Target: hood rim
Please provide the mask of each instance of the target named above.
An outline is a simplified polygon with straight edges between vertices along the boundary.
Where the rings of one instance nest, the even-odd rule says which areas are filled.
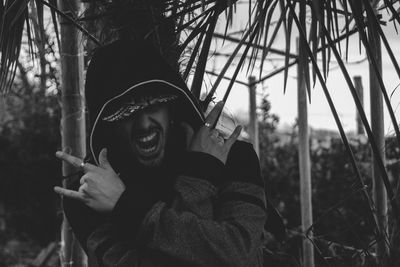
[[[105,102],[102,106],[97,115],[90,133],[89,140],[90,153],[91,153],[96,165],[100,165],[95,154],[93,144],[93,137],[101,115],[108,104],[117,99],[132,91],[132,90],[147,84],[152,83],[160,83],[165,84],[181,92],[187,98],[199,117],[199,119],[204,123],[205,119],[203,112],[198,108],[193,100],[190,96],[187,90],[169,82],[165,80],[157,79],[151,79],[153,80],[149,80],[141,82],[130,87],[121,93],[113,97]]]

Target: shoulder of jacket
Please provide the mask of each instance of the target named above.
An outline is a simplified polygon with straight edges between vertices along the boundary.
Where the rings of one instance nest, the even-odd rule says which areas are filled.
[[[260,186],[264,186],[264,182],[261,176],[261,173],[259,159],[254,149],[252,144],[247,142],[238,140],[233,145],[230,150],[226,164],[228,175],[231,177],[227,178],[232,181],[240,181],[255,184]]]

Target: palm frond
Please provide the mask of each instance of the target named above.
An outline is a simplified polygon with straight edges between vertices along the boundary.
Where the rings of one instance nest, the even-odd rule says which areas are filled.
[[[303,77],[305,78],[305,82],[308,95],[309,99],[310,102],[311,100],[311,88],[310,83],[309,64],[307,54],[307,53],[303,50],[305,46],[308,46],[306,37],[305,39],[300,39],[300,43],[304,42],[304,45],[299,45],[299,66],[302,73],[303,71]],[[306,2],[302,0],[299,4],[299,14],[300,26],[301,24],[303,30],[306,32]]]
[[[262,42],[263,47],[267,48],[267,45],[269,30],[271,23],[273,14],[275,10],[275,6],[279,3],[278,2],[277,0],[273,1],[269,1],[267,4],[266,8],[270,9],[269,10],[267,14],[264,26],[265,30],[264,34],[264,38],[263,43]],[[263,49],[260,68],[260,79],[261,77],[262,72],[264,65],[264,63],[270,49]]]
[[[244,44],[245,44],[246,40],[255,27],[257,22],[253,22],[253,23],[246,31],[243,36],[241,40],[237,45],[232,53],[230,58],[228,59],[220,73],[220,75],[216,80],[213,85],[210,91],[204,100],[204,105],[202,106],[207,107],[210,102],[211,102],[212,98],[216,91],[222,79],[231,65],[233,61],[236,57],[239,51]],[[250,43],[247,44],[250,45]]]
[[[286,47],[285,65],[284,82],[284,92],[285,94],[286,90],[288,75],[289,67],[288,69],[289,61],[289,56],[288,56],[290,52],[291,44],[292,28],[293,18],[290,14],[288,17],[288,19],[287,26],[285,31]],[[287,12],[282,10],[283,14]]]
[[[181,44],[181,48],[186,48],[188,43],[193,40],[194,37],[198,35],[198,39],[193,49],[190,54],[190,58],[187,65],[186,66],[185,71],[183,75],[183,79],[186,81],[188,77],[196,58],[197,58],[198,52],[206,31],[202,29],[207,25],[198,24],[195,29],[194,28],[182,46]]]
[[[372,21],[380,36],[387,51],[393,65],[399,78],[400,78],[400,68],[399,66],[396,58],[382,29],[378,19],[373,10],[369,2],[365,0],[365,5],[367,13],[368,21]]]
[[[192,84],[191,90],[195,97],[200,98],[202,83],[203,85],[203,80],[204,76],[210,48],[212,40],[219,14],[217,10],[214,14],[209,17],[210,22],[208,24],[208,28],[206,33],[205,36],[200,55],[199,56],[197,65]]]
[[[1,12],[2,10],[0,21],[0,50],[1,54],[0,65],[0,93],[6,94],[10,90],[16,71],[16,62],[18,59],[20,51],[22,35],[25,21],[27,17],[27,8],[28,0],[19,0],[17,1],[1,1]]]

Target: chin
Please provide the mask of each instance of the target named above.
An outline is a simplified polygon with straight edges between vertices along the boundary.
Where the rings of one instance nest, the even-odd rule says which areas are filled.
[[[164,154],[163,152],[161,153],[155,157],[151,158],[144,158],[139,156],[138,159],[139,162],[144,166],[150,168],[154,167],[158,167],[162,165],[164,158]]]

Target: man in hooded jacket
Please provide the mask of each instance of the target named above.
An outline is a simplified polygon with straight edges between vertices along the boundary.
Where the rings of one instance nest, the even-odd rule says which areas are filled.
[[[71,190],[56,187],[55,191],[63,196],[64,211],[77,238],[88,255],[91,266],[262,266],[263,227],[266,221],[266,203],[264,187],[257,156],[251,144],[236,140],[242,128],[237,127],[229,138],[224,139],[214,127],[224,104],[219,102],[205,119],[197,102],[179,76],[147,42],[121,40],[96,50],[87,71],[85,90],[91,128],[89,141],[91,160],[87,163],[63,152],[56,152],[57,156],[81,169],[84,173]]]

